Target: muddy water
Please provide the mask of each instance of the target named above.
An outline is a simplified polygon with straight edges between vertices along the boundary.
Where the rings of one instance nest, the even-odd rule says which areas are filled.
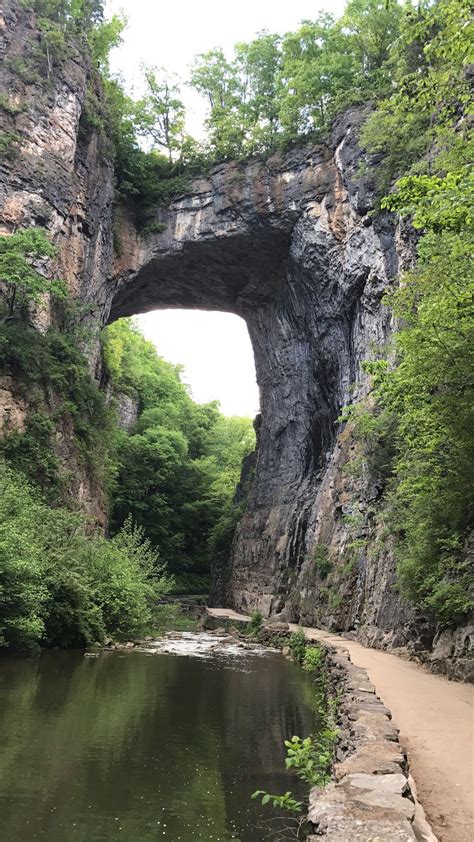
[[[36,658],[3,658],[0,662],[0,842],[29,842],[36,839],[57,842],[105,840],[191,842],[195,840],[257,842],[275,839],[272,809],[249,799],[255,789],[303,794],[291,773],[285,772],[283,740],[293,734],[306,735],[315,728],[310,680],[293,664],[274,652],[249,652],[209,636],[182,635],[163,644],[150,644],[148,651],[102,653],[98,658],[85,658],[82,653],[45,653]]]

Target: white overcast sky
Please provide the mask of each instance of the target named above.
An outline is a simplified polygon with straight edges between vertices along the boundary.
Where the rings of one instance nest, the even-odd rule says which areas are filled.
[[[220,45],[229,56],[235,42],[250,40],[260,29],[281,33],[295,29],[302,19],[314,19],[322,9],[340,15],[345,4],[343,0],[252,0],[236,0],[226,3],[221,0],[187,0],[159,2],[155,0],[107,0],[107,15],[121,11],[129,18],[122,46],[115,50],[111,62],[113,71],[120,72],[128,87],[140,93],[140,63],[166,67],[185,79],[195,55]],[[183,364],[185,369],[183,379],[190,384],[193,396],[199,402],[218,399],[225,414],[254,416],[258,408],[258,397],[252,351],[245,323],[236,316],[216,312],[163,310],[139,316],[138,320],[147,338],[153,341],[159,353],[169,361]],[[185,90],[184,97],[188,112],[188,131],[199,136],[204,114],[203,108],[197,95]]]

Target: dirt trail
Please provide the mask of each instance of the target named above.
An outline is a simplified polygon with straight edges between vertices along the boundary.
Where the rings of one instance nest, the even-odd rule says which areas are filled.
[[[408,754],[411,773],[415,780],[418,797],[425,810],[428,819],[440,842],[474,842],[474,687],[433,675],[414,663],[383,651],[367,648],[356,642],[320,630],[304,628],[308,639],[322,640],[348,650],[354,664],[366,669],[379,697],[392,712],[394,724],[400,729],[400,742]],[[223,609],[210,609],[215,616],[230,616],[236,619],[248,619],[231,611]]]
[[[474,836],[474,688],[430,673],[414,663],[383,651],[367,648],[356,642],[313,629],[304,629],[309,639],[323,639],[330,643],[347,649],[354,664],[365,669],[383,702],[391,709],[394,723],[400,730],[400,742],[409,755],[410,769],[416,784],[417,794],[435,833],[441,842],[473,842]]]

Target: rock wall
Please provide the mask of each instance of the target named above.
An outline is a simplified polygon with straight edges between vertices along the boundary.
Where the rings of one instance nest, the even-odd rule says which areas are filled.
[[[375,214],[372,178],[358,175],[363,157],[356,141],[366,110],[349,110],[334,128],[331,144],[241,165],[229,164],[216,168],[207,179],[193,181],[187,195],[155,211],[161,232],[141,238],[124,212],[120,226],[121,256],[114,268],[110,318],[162,307],[191,307],[231,311],[245,318],[253,345],[261,402],[261,417],[255,475],[242,521],[238,525],[230,565],[216,572],[213,600],[250,612],[258,607],[266,615],[284,611],[288,619],[328,625],[348,631],[358,628],[375,642],[401,646],[413,637],[414,614],[393,591],[394,563],[389,547],[371,554],[362,550],[348,564],[347,546],[371,547],[373,511],[380,492],[367,477],[352,477],[347,469],[357,447],[349,427],[337,422],[343,406],[366,395],[369,386],[361,364],[371,356],[374,345],[384,345],[393,325],[381,297],[411,258],[410,247],[392,216]],[[313,559],[318,544],[331,559],[331,573],[324,581]]]
[[[140,234],[128,207],[114,207],[113,168],[105,138],[89,124],[85,107],[87,89],[96,86],[93,73],[80,53],[55,66],[50,79],[23,70],[40,38],[33,15],[7,0],[0,15],[1,82],[10,104],[1,113],[1,129],[10,139],[10,152],[0,160],[0,233],[10,233],[19,225],[46,226],[58,248],[57,263],[43,268],[65,278],[84,318],[102,324],[119,317],[164,307],[199,308],[237,313],[246,320],[253,346],[261,401],[258,450],[252,468],[255,472],[245,512],[238,527],[229,564],[216,572],[213,600],[247,611],[258,608],[266,615],[284,612],[288,619],[323,625],[354,633],[371,644],[429,650],[435,629],[429,618],[419,618],[394,592],[395,568],[389,541],[378,539],[374,516],[381,491],[368,476],[352,474],[351,467],[358,454],[352,431],[338,421],[343,406],[365,397],[369,387],[362,366],[375,346],[384,344],[393,327],[382,296],[412,258],[411,244],[393,216],[374,212],[372,176],[376,161],[364,158],[356,140],[367,110],[351,109],[335,124],[330,143],[244,164],[229,163],[215,168],[208,177],[193,180],[184,196],[155,211],[156,233]],[[58,448],[75,476],[72,491],[84,508],[104,517],[104,503],[74,457],[74,445],[65,430]],[[26,409],[12,382],[2,382],[0,408],[8,423],[22,425]],[[51,321],[47,301],[34,318],[41,330]],[[123,424],[133,423],[134,407],[124,402]],[[100,375],[95,345],[90,352],[91,369]],[[324,556],[330,567],[324,574],[317,560]],[[370,175],[359,175],[362,162]]]
[[[0,88],[5,101],[0,104],[0,134],[3,150],[0,154],[0,234],[12,233],[20,226],[39,226],[47,229],[57,249],[57,256],[53,263],[44,263],[41,268],[44,273],[65,279],[71,294],[79,303],[77,318],[101,321],[103,307],[100,292],[105,278],[109,277],[112,255],[113,167],[107,146],[98,132],[89,127],[84,108],[88,88],[95,84],[92,70],[82,54],[74,53],[55,65],[49,77],[41,53],[41,34],[37,27],[35,15],[21,6],[18,0],[6,0],[0,10]],[[74,500],[101,523],[105,523],[106,505],[103,490],[88,474],[80,459],[74,442],[73,425],[65,418],[55,437],[55,448],[70,477],[69,493]],[[0,428],[0,435],[12,427],[22,428],[28,408],[33,406],[53,414],[55,409],[50,400],[39,392],[25,396],[21,383],[15,383],[9,378],[0,378],[0,415],[5,421]],[[45,300],[31,315],[32,321],[39,330],[45,330],[53,319],[49,301]],[[90,351],[91,369],[95,371],[97,345]]]

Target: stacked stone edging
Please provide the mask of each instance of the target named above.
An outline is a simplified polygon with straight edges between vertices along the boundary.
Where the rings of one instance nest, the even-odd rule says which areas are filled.
[[[323,789],[313,788],[310,794],[309,820],[314,834],[309,836],[308,842],[318,842],[321,838],[329,842],[437,842],[425,819],[423,810],[416,800],[409,772],[407,758],[400,744],[398,730],[391,721],[391,713],[377,696],[365,670],[354,665],[347,651],[332,647],[324,642],[317,642],[327,650],[331,677],[335,687],[342,690],[339,712],[340,734],[337,747],[333,781]]]

